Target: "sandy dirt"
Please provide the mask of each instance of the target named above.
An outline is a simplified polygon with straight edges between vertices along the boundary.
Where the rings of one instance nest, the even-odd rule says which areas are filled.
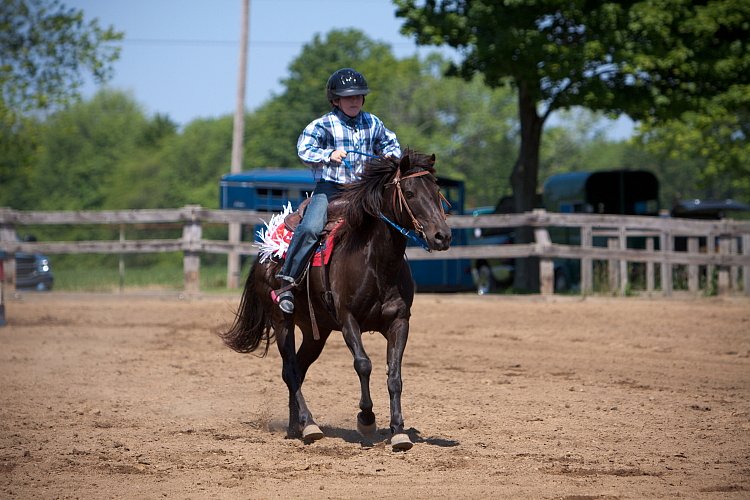
[[[340,335],[333,334],[320,360],[312,367],[304,387],[307,400],[326,437],[310,445],[286,437],[287,393],[280,376],[281,364],[275,345],[266,358],[238,354],[224,347],[213,331],[230,321],[239,296],[231,295],[184,300],[171,296],[68,295],[56,293],[19,295],[6,302],[8,325],[0,329],[0,498],[451,498],[612,499],[667,498],[750,498],[750,299],[723,299],[479,297],[470,295],[419,295],[414,306],[410,339],[405,353],[403,406],[408,433],[416,444],[410,452],[393,452],[384,442],[366,443],[354,429],[360,391],[352,360]],[[372,390],[379,427],[386,428],[389,416],[385,372],[385,340],[378,334],[365,334],[365,344],[373,362]]]

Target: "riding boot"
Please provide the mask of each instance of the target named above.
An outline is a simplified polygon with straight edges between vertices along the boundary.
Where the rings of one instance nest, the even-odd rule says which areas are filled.
[[[319,236],[326,222],[328,201],[327,196],[322,194],[314,194],[301,222],[295,231],[286,254],[285,261],[276,278],[286,282],[285,286],[273,293],[275,299],[284,312],[291,313],[294,309],[294,296],[291,290],[298,284],[310,259],[318,244]]]

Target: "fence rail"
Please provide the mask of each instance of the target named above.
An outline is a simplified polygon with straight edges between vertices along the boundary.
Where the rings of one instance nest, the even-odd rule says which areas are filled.
[[[750,296],[750,222],[729,220],[707,221],[652,217],[551,213],[538,210],[521,214],[470,216],[454,216],[449,219],[449,226],[460,229],[533,227],[535,242],[526,244],[453,246],[448,252],[427,253],[417,247],[409,247],[406,254],[410,260],[443,259],[497,259],[539,257],[540,289],[543,294],[553,293],[555,259],[573,259],[581,262],[581,293],[592,293],[594,261],[606,261],[611,288],[625,294],[629,286],[629,263],[643,263],[646,267],[646,291],[655,291],[655,270],[658,265],[661,292],[666,295],[672,294],[674,266],[687,266],[688,290],[698,292],[701,269],[710,277],[716,270],[719,294],[742,290]],[[232,243],[228,241],[203,239],[203,225],[236,223],[254,226],[269,214],[254,211],[216,210],[191,205],[176,209],[122,210],[114,211],[20,211],[0,207],[0,250],[6,251],[5,284],[15,286],[15,263],[13,255],[17,252],[37,252],[53,254],[99,253],[104,254],[125,254],[171,252],[183,252],[184,290],[189,293],[199,291],[200,255],[204,253],[255,255],[258,249],[250,242]],[[181,238],[126,240],[121,236],[120,240],[33,242],[18,241],[16,228],[31,225],[87,225],[105,225],[182,225]],[[577,236],[578,244],[555,243],[549,234],[561,228],[571,229]],[[645,242],[644,250],[628,247],[635,238]],[[675,242],[680,239],[686,243],[686,251],[675,250]]]

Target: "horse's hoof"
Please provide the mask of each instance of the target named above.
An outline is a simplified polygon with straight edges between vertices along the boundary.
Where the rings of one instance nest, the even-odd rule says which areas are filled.
[[[367,438],[372,438],[376,435],[377,431],[377,425],[375,421],[371,424],[364,424],[357,418],[357,429],[359,433],[363,436]]]
[[[403,433],[392,435],[391,441],[392,451],[406,451],[412,448],[413,444],[407,434]]]
[[[310,424],[303,429],[302,435],[303,441],[307,442],[311,442],[316,441],[322,439],[324,435],[320,428],[315,424]]]

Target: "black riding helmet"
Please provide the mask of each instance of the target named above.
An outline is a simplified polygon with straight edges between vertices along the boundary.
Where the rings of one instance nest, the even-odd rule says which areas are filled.
[[[354,69],[348,68],[342,68],[333,73],[329,78],[326,87],[326,94],[329,102],[339,97],[344,97],[348,96],[361,95],[366,96],[369,92],[369,87],[363,75]]]

